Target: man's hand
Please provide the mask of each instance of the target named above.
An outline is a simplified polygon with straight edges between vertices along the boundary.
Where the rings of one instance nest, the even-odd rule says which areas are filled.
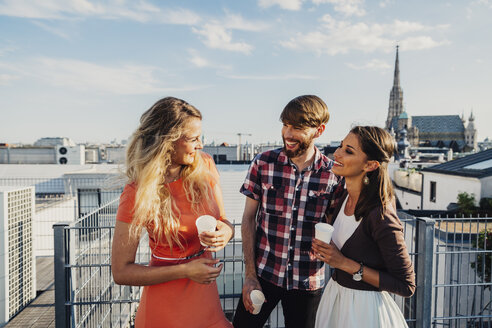
[[[261,285],[256,277],[246,277],[244,281],[242,292],[243,302],[245,308],[248,312],[253,313],[254,309],[253,303],[252,302],[250,296],[251,291],[256,289],[262,291]]]

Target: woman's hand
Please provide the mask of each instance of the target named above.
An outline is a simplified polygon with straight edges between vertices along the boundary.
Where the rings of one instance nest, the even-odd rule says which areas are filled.
[[[312,245],[312,250],[314,254],[317,259],[324,262],[329,265],[333,268],[341,269],[345,264],[347,259],[339,250],[333,242],[327,244],[317,239],[314,239]]]
[[[217,220],[217,230],[213,232],[202,232],[199,236],[200,241],[209,246],[208,251],[216,252],[224,248],[227,244],[233,237],[233,226],[227,221]]]
[[[223,263],[216,267],[212,266],[219,262],[219,260],[213,259],[200,258],[200,259],[193,260],[185,264],[186,276],[189,279],[201,284],[209,284],[213,282],[219,275],[222,269]]]

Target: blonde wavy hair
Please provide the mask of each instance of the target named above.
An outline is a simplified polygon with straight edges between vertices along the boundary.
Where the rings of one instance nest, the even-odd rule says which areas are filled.
[[[139,238],[143,228],[147,229],[150,237],[159,242],[166,242],[172,251],[174,243],[178,245],[182,250],[185,246],[179,241],[180,212],[175,203],[165,180],[168,170],[172,163],[172,156],[175,150],[175,144],[183,135],[184,128],[189,120],[194,118],[203,119],[200,111],[183,100],[171,97],[167,97],[158,101],[140,117],[140,125],[133,134],[126,153],[126,172],[129,182],[135,182],[137,189],[135,200],[133,219],[130,229],[130,235]],[[210,173],[201,155],[197,152],[193,163],[182,168],[180,178],[182,178],[187,199],[191,204],[193,211],[197,213],[206,206],[214,195],[209,180]]]

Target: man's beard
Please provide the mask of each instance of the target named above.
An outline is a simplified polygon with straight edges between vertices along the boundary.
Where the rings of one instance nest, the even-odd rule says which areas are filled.
[[[284,151],[286,155],[290,158],[295,158],[304,154],[308,149],[311,143],[314,138],[310,138],[304,140],[292,139],[298,142],[297,149],[293,150],[288,150],[286,147],[286,142],[284,137],[282,137],[284,144]]]

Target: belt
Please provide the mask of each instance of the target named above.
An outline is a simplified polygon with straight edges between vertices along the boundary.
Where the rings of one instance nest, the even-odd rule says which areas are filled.
[[[152,256],[157,259],[164,260],[172,261],[187,260],[191,259],[195,257],[197,257],[201,255],[205,252],[206,248],[199,251],[199,252],[189,256],[180,258],[175,258],[161,257],[157,256],[153,253],[152,252]]]

